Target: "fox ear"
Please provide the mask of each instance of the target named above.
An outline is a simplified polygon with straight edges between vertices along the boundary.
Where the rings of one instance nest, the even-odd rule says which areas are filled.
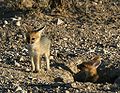
[[[99,62],[96,62],[92,65],[97,68],[100,66],[101,62],[100,60]]]
[[[36,30],[37,32],[41,33],[45,30],[46,26],[44,26]]]
[[[103,59],[99,56],[94,57],[91,61],[93,66],[97,68],[98,68],[101,63],[101,59]]]

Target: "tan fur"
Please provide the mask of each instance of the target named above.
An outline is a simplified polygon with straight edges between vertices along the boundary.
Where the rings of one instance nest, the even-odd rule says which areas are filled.
[[[50,64],[49,60],[50,54],[50,45],[51,41],[47,38],[48,37],[42,36],[42,30],[35,32],[34,31],[30,31],[30,47],[31,47],[30,51],[32,66],[32,71],[36,72],[40,72],[39,71],[41,67],[41,57],[44,55],[46,59],[47,63],[47,70],[50,70]]]
[[[94,82],[98,80],[99,76],[97,72],[97,69],[98,67],[101,63],[101,57],[99,56],[97,56],[93,58],[88,62],[84,62],[76,67],[78,67],[78,69],[79,69],[84,72],[85,72],[86,76],[84,81],[90,81]]]

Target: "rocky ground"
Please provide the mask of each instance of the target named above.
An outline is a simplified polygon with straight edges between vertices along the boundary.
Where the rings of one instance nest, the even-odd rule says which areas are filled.
[[[59,93],[81,93],[79,92],[88,93],[120,93],[120,0],[88,0],[87,6],[83,4],[87,3],[83,0],[79,0],[76,6],[78,10],[75,13],[66,11],[64,15],[60,13],[55,15],[53,10],[53,14],[48,13],[41,11],[41,9],[22,10],[18,10],[12,9],[9,3],[5,4],[5,3],[0,2],[0,61],[0,93]],[[51,71],[46,71],[45,61],[43,57],[42,64],[42,69],[40,73],[34,73],[30,72],[31,68],[30,55],[29,57],[28,48],[29,44],[27,41],[26,34],[27,32],[24,26],[26,24],[33,27],[33,29],[37,29],[45,25],[47,25],[43,34],[50,38],[52,42],[51,45],[51,55],[50,59],[51,67]],[[100,55],[102,58],[102,63],[98,69],[98,72],[100,76],[100,82],[79,82],[74,80],[73,73],[78,73],[77,65],[83,63],[81,62],[86,62],[96,55]]]

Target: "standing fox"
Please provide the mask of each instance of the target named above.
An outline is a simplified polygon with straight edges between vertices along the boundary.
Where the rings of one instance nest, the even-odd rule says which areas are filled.
[[[40,29],[36,31],[31,31],[33,30],[29,31],[30,43],[30,51],[32,66],[32,71],[35,72],[39,72],[41,67],[41,57],[44,55],[47,62],[47,70],[50,70],[50,61],[49,63],[50,55],[50,45],[51,41],[47,38],[48,37],[42,36],[42,32],[43,32],[45,27],[44,27],[40,28]]]

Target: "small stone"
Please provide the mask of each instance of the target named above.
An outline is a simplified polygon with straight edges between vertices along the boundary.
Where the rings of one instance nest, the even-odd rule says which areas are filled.
[[[27,91],[23,90],[22,89],[22,93],[28,93]],[[32,92],[28,92],[30,93],[32,93]]]
[[[18,20],[21,20],[23,18],[19,17],[18,16]]]
[[[0,59],[1,62],[3,60],[1,59]]]
[[[89,90],[92,88],[89,86],[86,88]]]
[[[70,93],[67,89],[65,92],[66,93]]]
[[[26,68],[26,70],[27,72],[32,71],[30,69]]]
[[[58,25],[65,23],[60,19],[58,17],[57,24]]]
[[[92,3],[95,5],[97,5],[97,3],[95,2]]]
[[[18,22],[17,20],[16,25],[19,26],[21,25],[19,20]]]
[[[120,48],[120,41],[117,45],[118,48]]]
[[[101,4],[104,2],[100,1],[100,5]]]
[[[10,18],[14,21],[19,20],[16,18]]]
[[[108,50],[104,49],[103,50],[105,54],[109,54],[110,52]]]
[[[22,52],[28,52],[28,49],[27,48],[23,48]]]
[[[19,56],[19,53],[16,53],[17,56]]]
[[[63,38],[63,40],[67,41],[69,39],[67,38]]]
[[[20,17],[16,18],[10,18],[14,21],[18,21],[22,19],[23,18]]]
[[[50,59],[53,60],[55,58],[52,56],[50,56]]]
[[[20,64],[17,62],[15,62],[15,66],[20,67]]]
[[[8,23],[5,19],[4,24],[8,24]]]
[[[77,90],[76,89],[76,93],[79,93],[81,91]]]
[[[72,83],[71,85],[73,88],[77,88],[77,87],[76,83]]]
[[[4,24],[3,27],[6,27]]]
[[[95,49],[89,49],[89,50],[90,53],[94,53],[95,51]]]
[[[28,79],[32,79],[31,80],[34,78],[30,75],[29,74]]]
[[[61,69],[63,68],[59,67],[57,68]]]
[[[70,93],[67,89],[65,92],[66,93]]]
[[[10,75],[10,78],[14,78],[13,75]]]
[[[18,86],[15,91],[17,92],[18,91],[22,91],[22,88],[19,86]]]
[[[24,61],[25,60],[23,56],[20,58],[20,61]]]

